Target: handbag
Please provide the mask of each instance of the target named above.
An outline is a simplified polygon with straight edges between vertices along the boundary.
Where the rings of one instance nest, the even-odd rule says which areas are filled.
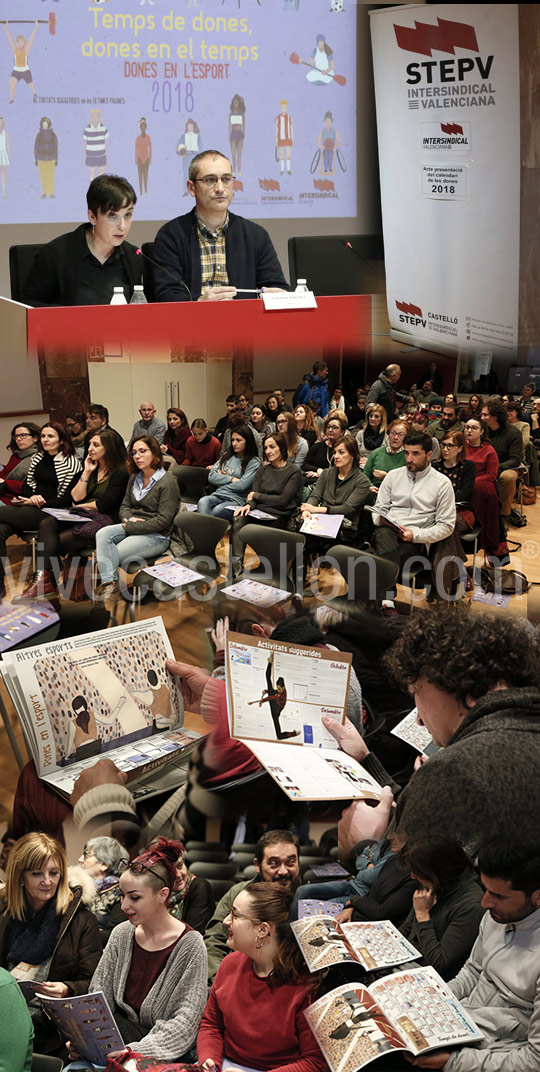
[[[113,524],[112,517],[92,510],[92,518],[85,522],[74,525],[72,530],[74,534],[89,540],[92,540],[100,529]]]
[[[139,1054],[131,1050],[127,1049],[116,1055],[108,1057],[106,1068],[106,1072],[200,1072],[201,1068],[198,1064],[188,1064],[184,1062],[165,1062]]]
[[[522,500],[524,505],[532,505],[536,503],[537,497],[537,490],[535,486],[523,484],[522,489]]]
[[[511,595],[516,594],[520,595],[527,592],[530,587],[530,583],[525,575],[517,570],[509,569],[502,569],[498,567],[483,567],[480,572],[481,576],[480,581],[482,589],[488,593],[495,593],[498,595]]]

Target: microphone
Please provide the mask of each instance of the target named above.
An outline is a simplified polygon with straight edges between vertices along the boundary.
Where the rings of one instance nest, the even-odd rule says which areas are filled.
[[[343,240],[343,245],[348,249],[352,251],[360,260],[364,261],[365,259],[358,252],[353,246],[350,241],[351,240]]]
[[[140,255],[152,265],[165,273],[177,283],[179,283],[187,292],[190,301],[193,301],[191,292],[186,282],[179,276],[173,273],[162,265],[157,262],[147,254],[143,252],[141,248],[136,248],[136,254]]]
[[[344,247],[353,252],[359,260],[371,270],[376,275],[384,276],[384,269],[381,269],[376,259],[364,257],[355,249],[350,240],[342,240]]]

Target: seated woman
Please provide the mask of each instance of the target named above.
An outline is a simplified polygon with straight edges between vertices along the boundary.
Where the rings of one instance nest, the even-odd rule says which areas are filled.
[[[467,460],[465,456],[465,438],[462,432],[454,431],[446,433],[440,444],[441,450],[440,458],[433,464],[433,468],[446,476],[451,481],[454,491],[457,512],[456,525],[456,531],[460,534],[472,530],[476,521],[472,505],[475,477],[475,468],[472,462]]]
[[[431,965],[445,980],[454,978],[467,960],[477,936],[484,911],[481,904],[483,892],[475,874],[472,861],[457,842],[449,838],[439,842],[424,841],[402,851],[402,861],[411,873],[411,877],[422,885],[414,892],[412,909],[400,928],[401,932],[422,954],[422,959],[415,963]]]
[[[11,452],[11,456],[2,470],[0,477],[0,500],[5,504],[10,504],[14,498],[20,495],[26,477],[28,473],[33,456],[39,450],[40,428],[32,422],[24,422],[13,427],[7,449]]]
[[[299,435],[297,431],[296,422],[293,414],[284,411],[278,415],[276,422],[276,431],[284,435],[287,441],[288,451],[288,459],[291,463],[301,467],[308,452],[308,443],[306,439]]]
[[[65,851],[57,840],[45,834],[33,832],[19,839],[10,852],[4,889],[0,898],[0,965],[8,970],[17,978],[31,980],[36,984],[36,993],[56,997],[88,993],[90,981],[100,959],[102,948],[97,921],[82,903],[82,892],[80,886],[70,889]],[[43,1012],[37,998],[28,1002],[35,1030],[35,1051],[50,1053],[62,1049],[59,1033]]]
[[[264,525],[274,524],[280,527],[287,527],[293,514],[300,505],[303,481],[300,469],[289,461],[287,439],[280,433],[275,433],[266,437],[263,445],[267,464],[257,470],[253,482],[253,488],[247,496],[247,503],[235,511],[234,516],[232,539],[232,559],[233,573],[239,572],[242,566],[243,546],[239,538],[240,530],[249,518],[250,511],[254,508],[260,508],[274,518],[274,522],[265,519]]]
[[[275,431],[275,424],[268,417],[266,409],[263,405],[255,403],[252,407],[248,423],[248,426],[262,438],[267,435]]]
[[[38,254],[24,286],[24,303],[33,306],[101,305],[110,303],[115,287],[122,286],[128,303],[132,297],[134,285],[142,282],[142,258],[136,255],[136,247],[125,241],[131,227],[136,194],[128,180],[118,176],[103,174],[93,179],[87,191],[88,223],[80,225],[75,231],[60,236],[44,246]]]
[[[296,424],[298,435],[303,437],[307,442],[309,447],[313,446],[318,437],[318,432],[315,424],[313,412],[310,407],[299,403],[294,410],[294,417]]]
[[[211,468],[219,458],[221,450],[221,442],[210,433],[206,421],[202,418],[198,418],[191,423],[191,434],[185,442],[185,456],[181,465]]]
[[[102,943],[105,945],[113,928],[119,923],[125,921],[126,917],[121,908],[121,893],[119,885],[120,876],[129,862],[129,857],[126,850],[117,839],[105,835],[88,839],[78,862],[95,884],[96,895],[89,907],[98,922]]]
[[[75,448],[76,455],[82,460],[84,456],[84,445],[87,432],[86,423],[86,414],[82,411],[72,411],[65,416],[64,425],[71,437]]]
[[[285,889],[275,888],[279,883],[258,882],[237,893],[224,925],[229,931],[227,945],[233,952],[226,956],[217,972],[204,1013],[197,1038],[198,1061],[209,1072],[219,1069],[245,1068],[262,1070],[289,1068],[295,1072],[322,1072],[328,1067],[303,1013],[313,1000],[317,980],[309,976],[303,957],[288,924],[291,896]]]
[[[71,490],[72,505],[76,511],[88,515],[88,521],[75,524],[60,521],[48,515],[43,515],[39,528],[38,544],[44,549],[40,553],[41,569],[38,578],[34,579],[15,600],[30,600],[38,598],[48,598],[57,594],[57,579],[51,565],[51,559],[66,555],[74,555],[95,545],[95,538],[99,529],[118,521],[118,512],[126,491],[129,476],[126,466],[126,450],[120,437],[111,429],[103,429],[92,436],[80,478]]]
[[[301,504],[302,521],[319,514],[343,514],[344,518],[337,537],[328,539],[307,535],[308,551],[323,553],[334,543],[354,544],[358,534],[361,513],[370,491],[370,483],[368,477],[360,470],[357,443],[349,434],[337,440],[334,446],[333,464],[321,473],[307,501]]]
[[[383,480],[388,472],[405,465],[405,454],[403,446],[403,441],[408,429],[407,423],[399,419],[392,421],[388,429],[388,444],[375,449],[368,457],[364,466],[364,473],[370,481],[371,490],[377,492]]]
[[[210,883],[203,877],[197,876],[190,872],[186,863],[186,850],[183,844],[177,841],[168,841],[169,845],[173,846],[177,854],[175,865],[176,878],[168,904],[168,910],[177,920],[182,920],[193,929],[203,934],[207,925],[213,914],[215,906],[215,900]]]
[[[120,878],[122,906],[128,920],[114,928],[91,982],[91,990],[103,992],[125,1042],[140,1054],[164,1061],[178,1061],[188,1052],[196,1037],[207,994],[207,956],[202,936],[185,923],[174,918],[168,911],[169,897],[175,881],[175,851],[165,839],[159,839],[156,846],[151,846],[131,862]],[[94,1067],[87,1063],[76,1061],[75,1068]],[[76,1057],[73,1046],[68,1044],[70,1056]]]
[[[472,394],[467,404],[463,406],[460,412],[460,419],[465,422],[473,418],[477,418],[480,419],[482,409],[484,404],[484,400],[483,396],[476,394]]]
[[[480,545],[489,556],[495,556],[501,560],[501,564],[507,564],[508,548],[506,541],[506,534],[500,508],[500,502],[497,488],[498,464],[498,457],[495,450],[486,440],[485,426],[480,418],[470,417],[465,424],[466,458],[474,464],[476,471],[472,496],[472,506],[481,529],[479,540]]]
[[[257,447],[252,431],[246,424],[238,426],[232,433],[230,447],[222,452],[221,456],[209,472],[209,482],[216,490],[198,501],[198,513],[211,514],[231,520],[235,508],[244,504],[252,486],[254,478],[260,467]]]
[[[38,530],[43,518],[42,507],[62,508],[71,507],[71,489],[77,483],[82,464],[75,456],[72,441],[62,425],[57,422],[49,422],[42,427],[40,435],[40,448],[33,456],[20,496],[16,497],[11,505],[0,508],[0,595],[5,594],[4,565],[6,558],[6,540],[11,535]],[[36,580],[40,582],[39,574]]]
[[[276,420],[281,408],[279,401],[276,395],[272,393],[267,397],[265,406],[267,416],[270,421],[275,423]]]
[[[117,597],[119,593],[118,578],[118,566],[126,567],[131,563],[141,564],[146,558],[156,556],[167,550],[179,502],[179,490],[176,478],[162,467],[162,455],[159,443],[153,436],[143,436],[133,441],[127,464],[129,482],[119,511],[120,523],[103,528],[96,535],[97,558],[101,580],[96,593],[100,600]]]
[[[183,410],[172,407],[167,410],[167,427],[161,448],[163,455],[167,456],[177,464],[183,464],[185,459],[187,442],[190,437],[190,429],[186,415]]]
[[[387,423],[387,414],[383,406],[376,403],[366,406],[366,419],[363,427],[357,434],[356,439],[359,452],[360,464],[363,468],[366,460],[375,449],[388,446]]]
[[[302,467],[304,475],[308,483],[313,483],[324,469],[328,468],[332,460],[334,443],[347,432],[348,426],[347,416],[340,410],[329,412],[324,420],[322,437],[309,448]]]

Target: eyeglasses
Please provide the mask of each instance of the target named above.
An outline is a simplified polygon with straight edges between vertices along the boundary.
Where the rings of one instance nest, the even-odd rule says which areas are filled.
[[[140,454],[143,454],[149,451],[149,448],[142,448],[138,450],[132,450],[131,453],[132,457],[134,457]]]
[[[211,175],[205,176],[201,178],[195,178],[193,182],[200,182],[208,188],[214,188],[220,181],[224,187],[231,187],[236,177],[232,174],[226,174],[221,176]]]
[[[93,850],[84,849],[82,853],[83,858],[86,859],[90,857],[95,856],[95,854]]]
[[[16,439],[31,437],[31,433],[27,432],[25,433],[16,433],[14,437]]]
[[[232,906],[230,911],[231,917],[233,921],[240,919],[248,919],[254,922],[259,923],[260,921],[254,917],[238,912],[236,908]]]
[[[454,446],[458,445],[451,442],[442,442],[440,445],[442,450],[449,450],[453,448]]]
[[[127,864],[122,871],[123,874],[128,871],[135,876],[139,876],[149,872],[151,873],[161,881],[164,886],[166,884],[161,876],[148,865],[142,862],[133,861]]]

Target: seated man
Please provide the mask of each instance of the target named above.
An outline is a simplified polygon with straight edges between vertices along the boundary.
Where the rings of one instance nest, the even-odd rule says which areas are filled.
[[[270,830],[258,840],[254,861],[257,874],[253,880],[245,881],[233,885],[217,904],[212,918],[207,926],[204,936],[208,957],[209,980],[213,981],[222,960],[229,951],[227,944],[227,932],[223,922],[228,915],[237,895],[250,884],[258,881],[273,882],[292,892],[299,883],[299,842],[297,836],[285,830]]]
[[[135,422],[133,428],[130,438],[130,442],[141,436],[148,435],[152,435],[160,445],[163,444],[166,428],[165,423],[156,417],[156,410],[153,402],[142,402],[139,409],[141,419]]]
[[[523,442],[520,430],[515,426],[508,423],[506,408],[498,397],[492,397],[487,399],[482,408],[481,416],[487,427],[488,433],[487,440],[496,451],[499,461],[498,481],[502,516],[505,524],[509,524],[513,498],[515,494],[519,467],[522,462]]]
[[[450,481],[430,466],[432,454],[430,436],[422,432],[411,431],[404,437],[405,467],[395,469],[387,475],[380,487],[375,506],[381,513],[374,513],[374,543],[377,554],[391,559],[398,564],[403,564],[412,559],[418,561],[420,552],[426,559],[426,567],[429,569],[428,554],[433,561],[432,547],[437,544],[437,558],[446,557],[452,560],[457,550],[453,541],[456,518],[455,498]],[[386,605],[393,608],[393,600],[386,600]],[[420,545],[416,554],[413,545]]]
[[[458,415],[458,408],[455,403],[449,402],[444,404],[440,419],[436,420],[429,425],[429,433],[433,436],[440,442],[450,431],[463,431],[464,426]]]
[[[452,1051],[441,1051],[418,1058],[413,1062],[416,1067],[439,1068],[449,1072],[507,1072],[532,1072],[540,1066],[540,858],[528,859],[520,854],[523,862],[514,863],[495,843],[482,852],[477,862],[485,892],[482,903],[487,910],[480,926],[480,932],[468,960],[449,986],[485,1037],[482,1043]]]
[[[240,297],[255,297],[255,291],[260,288],[284,290],[288,287],[268,233],[260,226],[228,211],[234,193],[234,177],[230,161],[217,150],[207,150],[196,155],[189,166],[188,192],[196,201],[191,212],[175,218],[160,229],[155,239],[154,260],[163,270],[155,269],[155,288],[157,301],[218,300],[232,300],[240,290]]]
[[[91,404],[86,411],[86,433],[83,443],[83,456],[86,460],[90,441],[95,433],[107,429],[111,431],[124,443],[123,437],[114,429],[109,425],[109,411],[104,405],[98,404]]]

